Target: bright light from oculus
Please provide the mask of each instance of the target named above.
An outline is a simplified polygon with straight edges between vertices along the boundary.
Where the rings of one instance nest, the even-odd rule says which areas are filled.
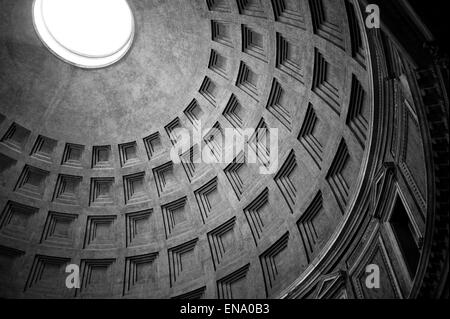
[[[101,68],[115,63],[125,55],[131,46],[134,36],[134,20],[132,12],[126,0],[35,0],[33,10],[34,26],[42,42],[57,56],[67,62],[83,68]]]

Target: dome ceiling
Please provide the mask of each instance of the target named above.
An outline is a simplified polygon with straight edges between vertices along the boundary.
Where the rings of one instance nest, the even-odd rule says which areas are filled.
[[[135,17],[136,31],[133,46],[122,60],[107,68],[92,70],[78,68],[61,61],[47,50],[34,31],[31,14],[32,1],[4,1],[0,2],[0,92],[2,177],[0,242],[2,249],[12,249],[19,257],[12,259],[22,271],[13,285],[26,285],[16,294],[28,296],[38,293],[68,297],[163,297],[260,298],[277,296],[304,273],[338,235],[359,192],[371,143],[372,119],[372,82],[365,36],[351,1],[238,1],[212,0],[128,1]],[[173,163],[169,153],[175,138],[173,129],[182,127],[195,132],[202,123],[202,146],[222,153],[220,139],[207,129],[213,127],[221,131],[227,128],[278,128],[278,169],[271,175],[259,175],[259,163],[253,164],[238,156],[237,162],[212,164]],[[50,280],[41,280],[43,268],[55,272],[54,278],[61,278],[61,267],[69,262],[81,265],[83,288],[75,293]],[[248,145],[261,147],[253,137]],[[112,279],[105,284],[96,277]]]
[[[4,18],[0,24],[1,33],[8,36],[2,40],[0,76],[3,80],[1,90],[1,103],[5,113],[14,115],[18,122],[26,123],[29,128],[38,128],[42,133],[54,138],[62,138],[74,142],[90,141],[97,143],[123,142],[140,137],[143,133],[159,129],[161,123],[167,123],[182,111],[200,85],[209,60],[210,34],[210,22],[195,1],[181,1],[153,2],[130,1],[136,24],[136,34],[132,48],[125,58],[110,68],[87,70],[74,67],[49,54],[38,38],[33,27],[29,1],[2,4]]]

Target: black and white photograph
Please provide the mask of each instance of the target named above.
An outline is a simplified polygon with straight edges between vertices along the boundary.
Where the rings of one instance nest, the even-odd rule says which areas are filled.
[[[449,46],[447,1],[387,0],[0,0],[0,299],[26,302],[61,299],[82,305],[89,300],[117,301],[146,300],[144,307],[164,305],[167,318],[271,318],[281,314],[282,309],[301,309],[304,304],[324,309],[330,300],[337,306],[349,300],[444,300],[449,298]]]

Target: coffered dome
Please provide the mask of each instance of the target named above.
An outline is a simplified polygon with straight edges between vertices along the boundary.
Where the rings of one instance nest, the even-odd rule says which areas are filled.
[[[360,285],[366,264],[375,263],[391,274],[403,270],[389,279],[392,287],[380,293],[385,297],[406,297],[412,292],[416,273],[425,276],[427,263],[422,254],[434,194],[427,123],[416,77],[417,64],[402,52],[401,46],[380,31],[367,31],[359,2],[351,0],[236,0],[104,1],[66,2],[87,7],[72,9],[83,17],[84,11],[117,6],[117,19],[86,14],[92,33],[76,27],[77,19],[50,0],[16,1],[1,0],[0,7],[0,297],[115,298],[183,298],[374,297]],[[249,134],[245,145],[228,161],[192,161],[204,152],[217,159],[229,152],[224,137],[228,128]],[[67,289],[65,267],[70,263],[80,266],[80,289]],[[191,148],[172,156],[181,128],[195,138]],[[272,174],[262,174],[260,169],[269,155],[278,162]],[[278,141],[277,149],[266,149],[265,138]],[[257,162],[252,162],[245,149],[257,149]],[[319,283],[333,279],[333,291]],[[417,249],[406,243],[408,239],[417,244]],[[114,26],[118,37],[111,37]]]

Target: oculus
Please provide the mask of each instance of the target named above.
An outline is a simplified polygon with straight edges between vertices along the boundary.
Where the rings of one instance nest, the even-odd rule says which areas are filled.
[[[135,30],[133,13],[126,0],[35,0],[33,6],[33,20],[35,29],[40,39],[49,50],[62,60],[79,67],[86,68],[99,68],[108,66],[120,60],[128,51],[132,44]]]

